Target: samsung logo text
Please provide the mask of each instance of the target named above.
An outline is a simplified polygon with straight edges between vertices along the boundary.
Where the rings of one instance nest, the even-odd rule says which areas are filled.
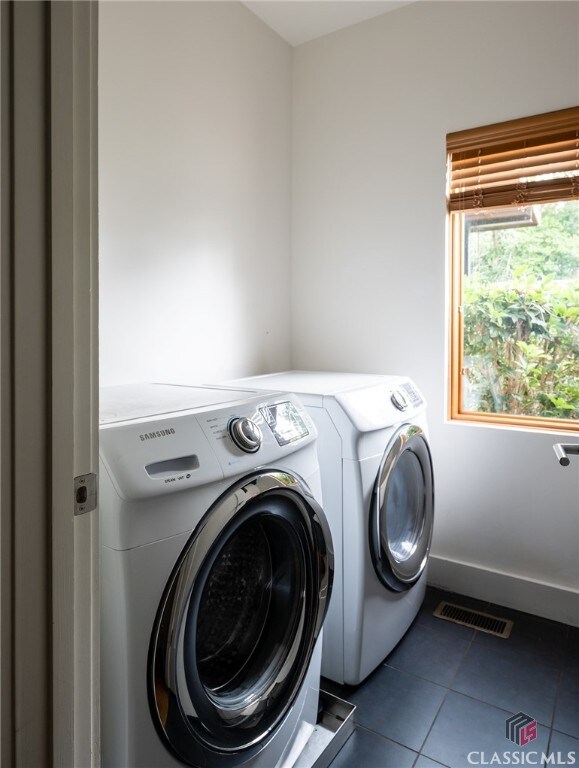
[[[140,440],[143,441],[152,440],[157,438],[164,437],[175,434],[175,428],[167,428],[169,429],[164,429],[153,432],[146,433],[140,435]]]

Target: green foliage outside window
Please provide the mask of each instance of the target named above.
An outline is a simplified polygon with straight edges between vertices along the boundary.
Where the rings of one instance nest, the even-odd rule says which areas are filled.
[[[464,277],[463,293],[464,333],[463,368],[465,387],[463,408],[479,412],[499,413],[552,418],[579,419],[579,203],[569,202],[541,206],[539,226],[512,229],[504,228],[481,232],[471,232],[467,244],[469,274]]]

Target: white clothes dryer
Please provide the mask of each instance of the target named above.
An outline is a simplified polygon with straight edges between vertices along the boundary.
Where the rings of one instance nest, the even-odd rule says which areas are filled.
[[[321,492],[314,423],[294,395],[151,384],[110,387],[101,389],[100,484],[102,603],[102,765],[126,768],[173,768],[184,765],[220,768],[291,766],[310,735],[317,720],[321,655],[321,631],[332,584],[333,558],[329,528],[320,504]]]
[[[326,623],[322,659],[322,675],[339,683],[358,684],[377,667],[401,639],[418,612],[425,593],[427,563],[433,528],[434,496],[432,461],[428,443],[425,399],[408,377],[324,372],[290,371],[227,382],[226,386],[274,389],[297,393],[315,422],[319,433],[318,448],[325,511],[329,521],[335,547],[335,574],[333,595]]]

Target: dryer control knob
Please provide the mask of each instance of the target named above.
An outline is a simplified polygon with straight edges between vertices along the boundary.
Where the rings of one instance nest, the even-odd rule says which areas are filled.
[[[403,411],[408,408],[408,402],[406,398],[403,393],[399,390],[394,390],[391,396],[391,401],[398,410]]]
[[[243,451],[249,453],[253,453],[258,451],[262,443],[262,434],[258,425],[247,417],[232,419],[228,426],[229,433],[234,443]]]

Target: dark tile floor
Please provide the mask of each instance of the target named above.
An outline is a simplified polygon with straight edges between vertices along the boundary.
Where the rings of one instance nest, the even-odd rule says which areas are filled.
[[[429,588],[421,611],[401,642],[372,675],[357,687],[341,686],[323,680],[323,687],[357,706],[354,732],[331,764],[333,768],[462,768],[477,764],[485,764],[554,765],[579,764],[579,629],[479,601]],[[442,598],[515,621],[510,638],[502,639],[433,617],[432,612]],[[505,720],[517,712],[523,712],[537,721],[537,738],[522,748],[505,738]]]

